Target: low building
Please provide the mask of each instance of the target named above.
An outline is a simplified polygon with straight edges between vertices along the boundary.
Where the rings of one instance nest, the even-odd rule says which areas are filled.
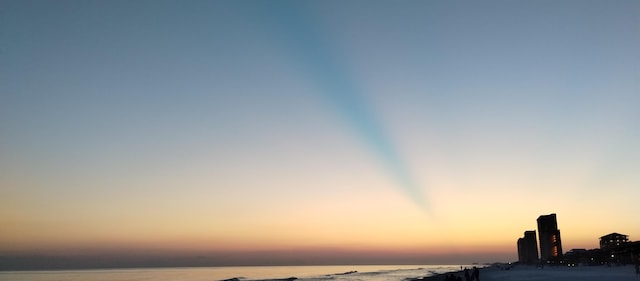
[[[623,245],[629,242],[628,235],[620,234],[615,232],[610,234],[600,237],[600,249],[605,250],[607,250],[615,248]]]

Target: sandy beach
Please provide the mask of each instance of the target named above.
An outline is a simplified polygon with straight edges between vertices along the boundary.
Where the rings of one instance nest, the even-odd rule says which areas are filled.
[[[600,266],[589,267],[591,266],[575,267],[546,267],[542,269],[531,266],[517,266],[513,267],[509,270],[505,270],[495,267],[489,267],[480,270],[480,281],[608,281],[612,280],[619,281],[635,281],[640,280],[640,276],[636,276],[634,266],[632,265],[612,267]],[[446,275],[439,275],[426,279],[432,281],[437,281],[444,280]],[[463,277],[463,272],[455,272],[456,275]]]

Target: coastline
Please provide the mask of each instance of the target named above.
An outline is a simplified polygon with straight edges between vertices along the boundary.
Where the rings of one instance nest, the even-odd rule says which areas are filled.
[[[459,277],[463,280],[465,280],[464,269],[462,270],[457,270],[443,273],[439,273],[428,276],[420,277],[413,278],[405,281],[444,281],[447,276],[452,275],[455,277]],[[490,265],[486,266],[478,265],[476,266],[480,272],[481,276],[483,272],[495,267],[497,269],[500,267],[497,265]],[[466,267],[468,269],[470,274],[474,267]]]
[[[460,270],[460,266],[429,266],[417,268],[413,266],[395,266],[391,265],[381,270],[379,266],[349,266],[253,267],[213,267],[125,269],[75,270],[0,272],[0,280],[9,280],[28,281],[39,280],[90,281],[105,280],[105,276],[114,281],[141,280],[156,280],[160,281],[183,280],[191,280],[195,281],[206,280],[261,281],[269,280],[288,281],[350,281],[354,280],[375,281],[446,281],[448,275],[453,275],[464,279],[464,271]],[[487,266],[478,266],[480,280],[485,281],[607,281],[611,280],[622,281],[640,281],[640,276],[636,275],[634,265],[614,266],[582,266],[572,267],[550,266],[539,268],[535,266],[495,264]]]
[[[145,280],[170,281],[174,280],[197,281],[207,280],[211,281],[230,280],[253,281],[278,280],[316,281],[320,280],[335,281],[363,280],[372,281],[386,281],[390,280],[405,281],[421,276],[450,272],[460,268],[461,265],[326,265],[319,266],[236,266],[214,267],[177,267],[155,268],[126,268],[63,270],[7,271],[0,271],[0,280],[32,281],[37,280],[82,281],[110,280],[115,281]]]

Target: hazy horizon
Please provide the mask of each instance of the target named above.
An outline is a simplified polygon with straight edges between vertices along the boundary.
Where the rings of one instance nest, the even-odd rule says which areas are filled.
[[[564,250],[598,247],[598,237],[614,232],[626,234],[633,241],[640,240],[638,223],[640,188],[640,26],[640,1],[257,1],[4,1],[0,8],[0,259],[30,256],[87,256],[98,260],[108,256],[189,259],[201,255],[213,261],[259,262],[412,261],[416,263],[516,261],[516,241],[527,230],[536,230],[536,217],[556,212]]]
[[[114,252],[62,254],[35,254],[5,255],[0,256],[0,271],[15,270],[45,270],[80,269],[135,268],[174,267],[265,266],[310,266],[353,265],[444,265],[481,264],[499,262],[502,257],[498,255],[488,255],[479,260],[475,257],[461,252],[435,255],[422,252],[408,253],[404,252],[356,251],[345,251],[338,249],[326,249],[322,250],[292,250],[229,252],[178,252],[148,251],[144,252],[134,251],[118,251]]]

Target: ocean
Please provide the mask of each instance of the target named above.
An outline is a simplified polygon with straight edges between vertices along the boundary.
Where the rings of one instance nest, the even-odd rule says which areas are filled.
[[[0,280],[5,281],[213,281],[237,278],[241,281],[279,279],[294,277],[298,278],[302,281],[317,281],[327,280],[336,281],[398,281],[410,278],[429,276],[436,274],[459,270],[461,265],[342,265],[338,266],[252,266],[230,267],[197,267],[163,268],[115,269],[77,270],[29,271],[8,271],[0,272]],[[462,265],[466,267],[473,267],[469,265]]]

